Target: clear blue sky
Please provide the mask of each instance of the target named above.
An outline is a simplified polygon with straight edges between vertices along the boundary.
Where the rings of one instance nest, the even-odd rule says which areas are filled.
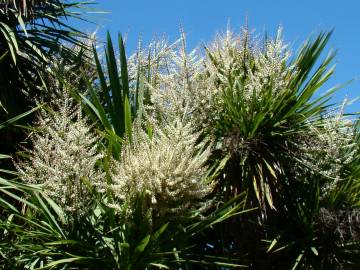
[[[354,98],[360,95],[360,0],[304,0],[300,1],[294,0],[277,0],[273,1],[267,0],[139,0],[135,1],[117,0],[98,0],[98,4],[93,7],[111,13],[92,15],[91,18],[101,25],[99,32],[101,38],[108,29],[114,36],[119,32],[127,35],[127,50],[128,54],[132,53],[136,47],[137,41],[140,35],[145,43],[155,36],[166,34],[170,40],[175,40],[179,35],[180,25],[184,28],[187,33],[189,49],[202,42],[210,41],[218,31],[225,30],[229,21],[232,29],[237,30],[244,25],[247,17],[249,27],[255,29],[257,33],[262,34],[266,32],[273,36],[280,24],[284,29],[284,40],[295,50],[312,33],[317,33],[323,30],[336,29],[328,46],[339,51],[336,58],[337,68],[335,74],[328,87],[355,79],[352,83],[341,91],[337,96],[337,101],[345,97]],[[94,30],[97,26],[81,25],[82,29],[90,31]],[[357,104],[349,107],[350,111],[360,111],[359,101]]]

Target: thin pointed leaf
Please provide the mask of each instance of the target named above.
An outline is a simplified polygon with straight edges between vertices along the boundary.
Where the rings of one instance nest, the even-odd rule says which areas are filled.
[[[118,71],[116,61],[115,54],[110,34],[108,31],[107,36],[107,45],[106,56],[110,85],[111,93],[113,98],[114,116],[114,120],[113,124],[115,130],[118,135],[123,136],[125,129],[125,124],[123,120],[124,119],[123,114],[124,113],[122,93],[122,88],[120,83]]]
[[[125,97],[129,97],[129,80],[128,73],[126,56],[125,49],[122,37],[119,33],[119,48],[120,58],[121,72],[121,76],[123,95]]]
[[[128,98],[128,96],[125,96],[124,103],[124,116],[125,128],[127,136],[130,142],[132,142],[132,120],[130,104]]]

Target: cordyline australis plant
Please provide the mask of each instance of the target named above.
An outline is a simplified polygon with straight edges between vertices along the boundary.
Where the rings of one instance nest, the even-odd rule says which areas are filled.
[[[71,46],[76,45],[86,50],[86,45],[83,41],[87,36],[69,25],[64,20],[70,18],[79,19],[79,12],[84,11],[85,6],[90,3],[82,3],[74,1],[48,0],[0,0],[0,38],[1,42],[0,51],[0,57],[2,60],[1,70],[4,75],[1,79],[1,87],[3,94],[1,98],[1,102],[7,113],[12,114],[19,113],[19,102],[24,109],[33,104],[32,101],[27,99],[26,94],[33,96],[41,94],[42,76],[47,75],[52,75],[51,70],[46,70],[46,68],[51,62],[51,58],[56,57],[61,58],[68,63],[75,63],[77,59],[77,55],[73,51]],[[15,91],[8,91],[9,85],[16,85]]]
[[[230,31],[220,35],[203,51],[196,49],[187,53],[185,34],[175,43],[170,44],[163,40],[152,43],[147,50],[142,48],[127,60],[123,41],[119,38],[120,62],[116,59],[110,36],[106,48],[106,66],[105,72],[94,48],[95,58],[99,79],[88,83],[90,96],[81,95],[85,110],[100,132],[101,149],[95,146],[96,137],[83,119],[57,108],[58,113],[46,114],[39,121],[43,128],[33,138],[34,149],[29,151],[31,161],[17,164],[23,179],[30,183],[42,183],[45,193],[64,208],[69,216],[75,214],[81,218],[78,229],[67,234],[54,227],[58,235],[40,243],[48,249],[36,254],[46,254],[39,261],[32,253],[29,265],[43,264],[50,266],[78,267],[76,263],[100,265],[116,269],[184,268],[209,261],[214,265],[233,266],[240,261],[255,269],[330,269],[358,268],[359,236],[359,121],[350,115],[345,115],[343,106],[330,106],[328,102],[336,88],[319,97],[315,95],[333,73],[333,67],[329,66],[334,56],[331,52],[320,64],[316,64],[331,34],[322,33],[306,42],[293,57],[283,42],[280,30],[276,38],[262,41],[252,38],[246,28],[238,35]],[[237,215],[244,206],[257,209],[245,215]],[[53,185],[53,173],[59,183],[72,184],[71,188]],[[73,199],[74,205],[68,205],[59,194],[69,194],[69,203]],[[81,190],[84,200],[78,203],[76,190]],[[79,205],[90,214],[81,216]],[[207,206],[208,198],[220,204]],[[243,199],[244,191],[248,193],[246,204]],[[47,218],[54,224],[52,217],[45,212]],[[20,252],[19,258],[30,258]],[[212,175],[207,180],[207,167]],[[52,155],[54,148],[61,155]]]
[[[326,67],[334,56],[330,54],[321,65],[314,76],[309,79],[309,83],[305,85],[308,74],[300,57],[290,61],[290,53],[282,41],[280,29],[275,40],[267,39],[262,43],[258,40],[253,40],[245,28],[240,35],[236,36],[229,30],[223,35],[219,35],[215,41],[207,47],[205,58],[197,49],[187,54],[185,36],[175,43],[169,45],[164,41],[157,41],[150,45],[148,52],[140,51],[130,59],[130,74],[134,74],[139,67],[145,67],[148,74],[147,84],[151,92],[151,101],[146,113],[149,120],[155,122],[162,118],[167,119],[186,112],[186,116],[192,119],[199,129],[216,137],[218,142],[217,149],[233,156],[244,167],[243,184],[231,183],[227,191],[235,191],[237,184],[240,189],[249,188],[254,190],[259,204],[264,211],[268,208],[275,209],[271,192],[278,177],[284,173],[281,163],[282,156],[274,156],[277,150],[279,155],[292,155],[305,160],[305,156],[314,154],[314,148],[300,147],[309,133],[311,138],[318,141],[319,136],[327,137],[321,133],[338,133],[342,141],[350,140],[354,136],[351,130],[351,120],[346,120],[340,112],[333,117],[328,115],[326,100],[333,91],[319,99],[310,100],[315,92],[327,79],[332,74],[333,68],[327,72]],[[314,52],[314,58],[318,57],[329,36],[323,34],[312,44],[306,44],[300,53]],[[323,140],[322,146],[316,146],[331,153],[330,143]],[[311,68],[316,59],[311,59],[311,66],[306,68]],[[318,171],[314,165],[310,165],[313,171]],[[347,126],[347,130],[338,127]],[[298,163],[294,159],[294,165]]]
[[[354,256],[343,260],[338,249],[348,243],[337,237],[331,247],[319,240],[320,234],[317,226],[323,218],[324,209],[336,209],[342,213],[344,208],[358,208],[353,202],[359,195],[357,187],[358,179],[356,160],[358,153],[358,128],[355,124],[356,119],[344,115],[342,107],[332,106],[328,103],[337,87],[320,96],[315,95],[333,73],[334,67],[329,66],[335,54],[331,53],[316,66],[331,33],[322,33],[313,39],[309,39],[293,57],[283,42],[280,29],[276,38],[262,41],[251,37],[247,29],[243,29],[240,35],[236,35],[231,31],[218,35],[215,41],[205,48],[204,54],[198,49],[187,53],[186,40],[183,32],[179,41],[171,44],[163,40],[153,42],[147,50],[140,47],[139,51],[129,58],[129,74],[134,77],[142,69],[147,100],[144,116],[154,125],[183,114],[194,123],[196,129],[213,138],[214,142],[210,161],[222,160],[223,167],[217,187],[217,193],[222,199],[229,198],[244,190],[249,190],[248,206],[260,208],[249,223],[257,223],[258,241],[247,241],[245,234],[233,234],[235,227],[224,229],[231,235],[229,245],[245,246],[244,252],[250,252],[249,264],[262,268],[283,252],[289,251],[292,255],[287,257],[279,267],[311,267],[328,265],[338,258],[338,268],[354,262]],[[257,256],[267,241],[271,244],[267,255]],[[283,246],[278,246],[283,236],[285,240]],[[222,237],[223,233],[216,236],[215,243]],[[278,224],[287,224],[282,230]],[[256,226],[249,226],[245,228],[254,230]],[[248,222],[244,219],[237,227]],[[348,213],[354,218],[354,212]],[[314,259],[319,254],[321,249],[321,256]],[[276,249],[276,255],[271,254]]]
[[[116,60],[115,54],[110,35],[108,35],[108,43],[106,47],[106,71],[104,72],[96,52],[94,51],[100,82],[100,89],[96,91],[92,86],[90,99],[82,95],[91,115],[100,122],[99,129],[104,129],[114,158],[111,162],[111,174],[113,183],[111,189],[122,204],[128,200],[134,201],[139,194],[144,193],[149,197],[149,206],[155,217],[165,216],[170,217],[170,213],[175,213],[181,218],[181,212],[187,212],[191,209],[196,209],[197,202],[210,193],[212,184],[203,182],[207,170],[206,165],[210,148],[208,139],[199,138],[200,134],[187,119],[188,112],[184,111],[180,114],[176,114],[160,121],[149,121],[151,117],[146,116],[143,120],[143,114],[149,114],[147,108],[149,92],[144,93],[143,72],[147,67],[140,67],[139,55],[129,61],[129,69],[124,46],[121,36],[119,36],[119,46],[120,62]],[[109,118],[105,117],[108,112]],[[108,74],[108,79],[104,74]],[[117,74],[122,74],[117,78]]]
[[[207,172],[205,164],[209,156],[210,148],[207,141],[198,143],[199,133],[195,133],[190,123],[184,124],[180,119],[161,127],[156,127],[151,139],[139,126],[133,136],[134,142],[124,143],[120,161],[113,160],[112,186],[107,187],[104,173],[98,164],[104,156],[96,143],[101,138],[93,134],[86,118],[82,117],[81,108],[65,91],[61,99],[57,99],[48,110],[42,110],[38,117],[35,129],[30,136],[33,148],[27,151],[28,158],[21,161],[16,164],[21,179],[29,184],[41,184],[46,194],[62,207],[71,216],[84,216],[93,199],[87,181],[99,192],[104,192],[107,188],[111,189],[116,197],[120,199],[119,205],[113,204],[114,207],[120,209],[127,200],[135,199],[143,192],[149,196],[149,209],[153,208],[154,217],[179,216],[191,208],[195,208],[195,203],[211,192],[211,184],[203,181]]]
[[[4,6],[7,9],[15,10],[19,12],[21,15],[27,17],[32,15],[34,11],[34,8],[44,7],[52,5],[61,5],[61,2],[57,0],[34,0],[12,0],[14,1],[8,0],[0,0],[0,5]]]
[[[252,147],[260,139],[252,138],[252,134],[256,132],[256,126],[251,127],[262,119],[256,117],[265,117],[267,112],[258,111],[271,99],[276,99],[289,92],[286,88],[288,74],[293,68],[288,68],[286,64],[289,54],[285,49],[281,39],[280,32],[276,40],[267,40],[262,49],[253,41],[244,29],[242,35],[236,37],[231,31],[227,31],[226,35],[219,35],[214,43],[207,48],[205,58],[198,49],[187,54],[185,37],[183,33],[180,40],[173,44],[168,44],[164,41],[155,42],[149,46],[148,52],[140,51],[134,56],[130,58],[130,74],[135,74],[139,68],[144,68],[148,89],[151,93],[145,116],[152,122],[160,121],[186,112],[186,116],[192,119],[199,130],[203,130],[213,136],[217,137],[220,149],[225,149],[229,143],[238,145],[228,145],[230,152],[238,152],[246,160],[247,152],[254,152]],[[272,205],[271,193],[267,182],[256,179],[255,185],[259,202],[264,210],[266,201]],[[235,185],[230,184],[227,188],[228,192],[234,192]]]
[[[157,126],[151,136],[141,130],[140,126],[134,131],[132,143],[123,142],[123,148],[120,161],[104,155],[106,151],[98,145],[102,138],[95,135],[86,118],[82,117],[81,108],[69,95],[65,88],[61,88],[61,98],[54,99],[49,108],[39,113],[33,132],[30,136],[33,148],[25,151],[27,157],[16,163],[19,176],[28,186],[25,190],[25,200],[20,199],[26,209],[25,216],[17,215],[16,219],[24,219],[23,230],[14,222],[0,225],[12,233],[18,248],[5,248],[4,257],[15,266],[75,267],[88,266],[92,269],[98,269],[99,265],[105,266],[111,269],[146,269],[151,266],[161,268],[171,265],[188,264],[177,254],[188,247],[187,243],[192,236],[207,227],[219,222],[229,214],[234,214],[240,210],[240,204],[233,204],[243,199],[239,197],[216,213],[212,213],[201,220],[193,217],[205,212],[197,207],[206,206],[206,200],[201,200],[212,191],[212,184],[204,182],[207,171],[206,164],[209,153],[208,141],[199,142],[199,134],[194,131],[191,125],[178,120],[161,127]],[[42,253],[38,255],[21,250],[30,243],[26,242],[31,240],[33,248]],[[113,161],[110,171],[105,170],[107,158]],[[43,220],[47,227],[36,225],[35,219]],[[184,221],[180,227],[174,221]]]

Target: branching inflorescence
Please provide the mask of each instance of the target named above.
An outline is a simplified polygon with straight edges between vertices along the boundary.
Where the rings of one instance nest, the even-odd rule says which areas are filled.
[[[103,182],[104,174],[97,168],[96,164],[103,156],[97,149],[96,143],[99,138],[95,136],[85,118],[82,117],[80,106],[75,104],[71,97],[65,92],[62,99],[57,99],[57,102],[48,110],[42,110],[38,116],[36,128],[30,136],[32,141],[33,149],[27,151],[29,158],[21,161],[16,164],[20,176],[26,183],[37,184],[41,184],[45,193],[57,203],[71,216],[75,217],[84,215],[89,208],[92,199],[92,195],[87,186],[86,182],[88,182],[101,191],[105,188]]]
[[[130,202],[136,198],[141,193],[145,193],[149,199],[149,206],[155,219],[168,219],[181,218],[184,214],[201,206],[201,199],[210,193],[212,189],[212,183],[207,183],[205,176],[207,172],[206,165],[210,152],[209,142],[205,141],[198,143],[199,133],[196,133],[190,123],[185,123],[179,120],[176,120],[161,128],[158,128],[154,133],[150,139],[143,130],[138,130],[134,133],[136,140],[133,144],[127,143],[123,148],[120,162],[114,162],[112,190],[117,198],[123,202]]]

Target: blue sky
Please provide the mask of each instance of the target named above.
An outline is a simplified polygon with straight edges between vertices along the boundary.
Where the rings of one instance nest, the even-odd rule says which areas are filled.
[[[255,29],[258,34],[268,33],[273,36],[280,24],[284,29],[284,39],[295,51],[303,41],[312,33],[316,33],[334,28],[334,33],[328,47],[339,50],[335,62],[337,66],[336,73],[329,83],[329,87],[338,84],[342,84],[352,79],[356,79],[338,94],[336,100],[339,101],[345,97],[354,98],[360,95],[360,1],[354,0],[333,1],[329,0],[304,0],[300,1],[290,0],[201,0],[139,0],[135,1],[117,0],[98,0],[97,9],[110,12],[109,14],[97,14],[91,15],[91,19],[96,21],[100,25],[99,32],[100,39],[108,29],[114,36],[119,32],[127,36],[127,51],[129,55],[135,48],[140,35],[145,43],[155,36],[167,35],[170,40],[175,40],[179,35],[179,30],[182,26],[187,33],[188,47],[192,48],[202,42],[210,42],[216,33],[227,28],[228,21],[235,31],[245,24],[247,18],[249,28]],[[82,30],[93,31],[97,27],[93,25],[81,25]],[[352,111],[360,111],[360,102],[347,108]]]

